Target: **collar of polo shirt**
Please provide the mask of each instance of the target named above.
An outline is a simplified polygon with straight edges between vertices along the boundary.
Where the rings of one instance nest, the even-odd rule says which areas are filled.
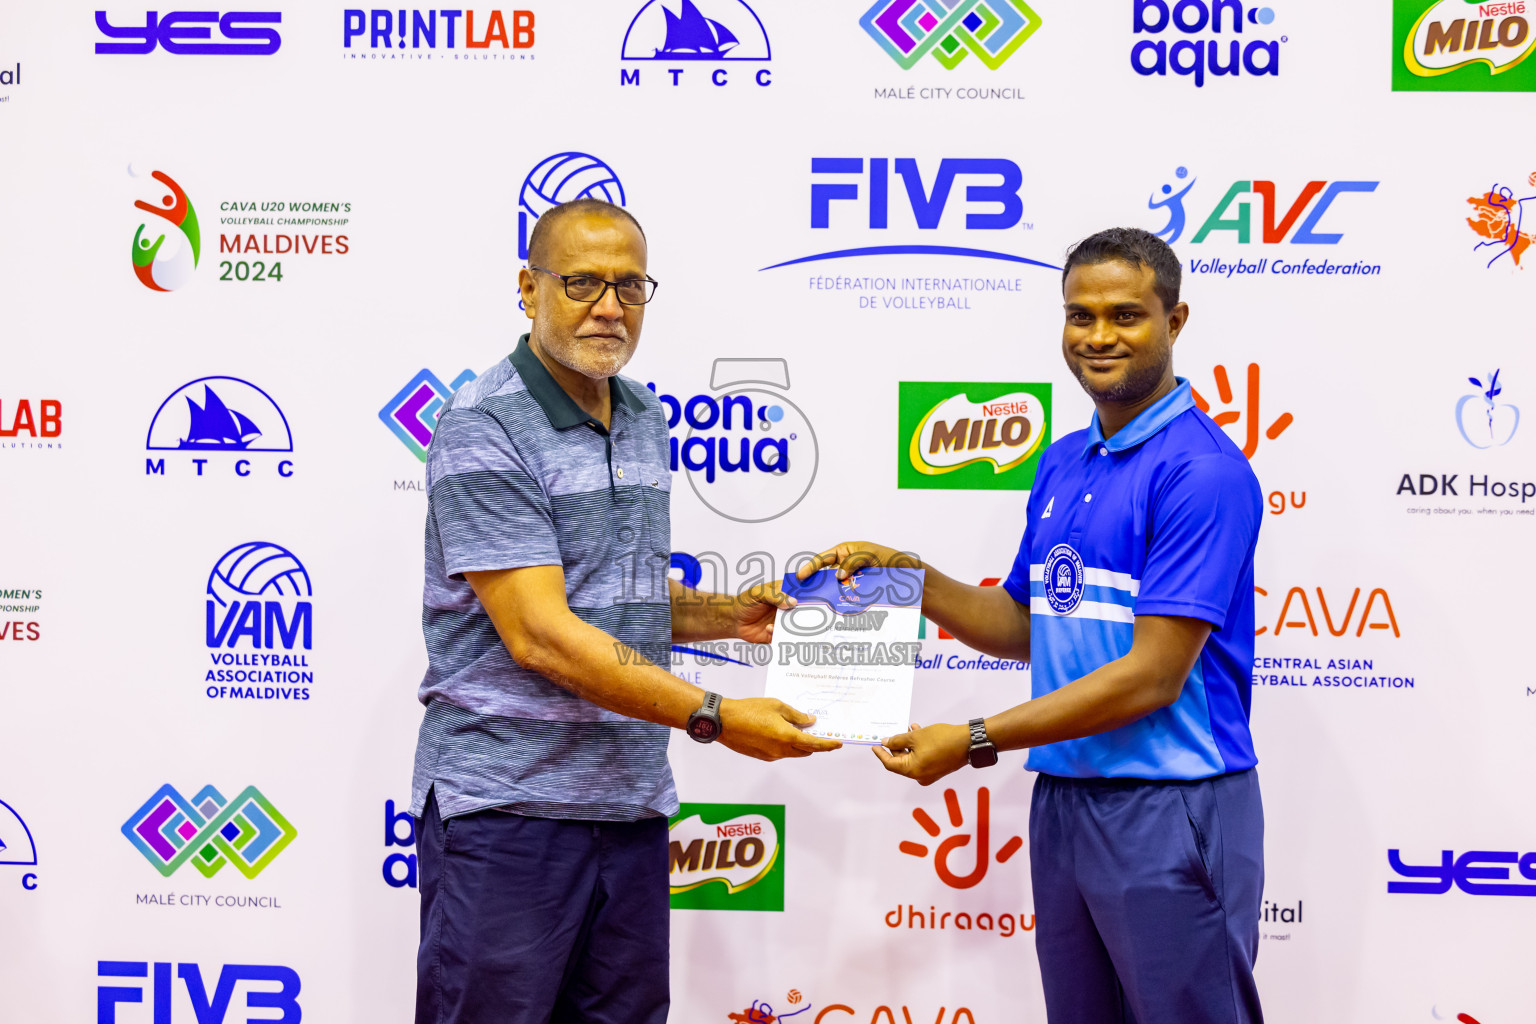
[[[529,392],[544,412],[552,427],[563,430],[589,423],[601,427],[563,390],[529,346],[529,334],[524,334],[509,359],[520,375]],[[634,414],[644,413],[644,404],[616,374],[609,378],[610,396],[614,411],[623,408]]]
[[[1097,410],[1093,415],[1084,447],[1085,455],[1100,445],[1117,453],[1139,445],[1153,437],[1179,415],[1195,405],[1190,384],[1186,378],[1176,377],[1176,388],[1139,414],[1111,438],[1104,438]]]

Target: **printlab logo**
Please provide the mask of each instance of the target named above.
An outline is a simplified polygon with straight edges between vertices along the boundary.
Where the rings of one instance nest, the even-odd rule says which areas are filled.
[[[1527,60],[1536,49],[1536,34],[1532,34],[1524,1],[1484,3],[1471,0],[1393,0],[1392,89],[1396,91],[1536,91],[1536,61]]]
[[[1490,269],[1507,255],[1512,265],[1520,269],[1523,255],[1536,241],[1536,224],[1527,230],[1523,218],[1525,202],[1536,200],[1536,173],[1531,173],[1529,183],[1533,188],[1532,194],[1517,198],[1514,188],[1496,183],[1484,195],[1470,197],[1467,201],[1474,209],[1474,215],[1467,219],[1468,226],[1483,239],[1474,246],[1473,250],[1489,256],[1486,267]]]
[[[628,62],[650,62],[716,64],[708,73],[713,86],[726,87],[730,81],[729,62],[769,62],[772,57],[770,40],[759,16],[742,0],[648,0],[634,16],[625,34],[621,48],[621,60]],[[620,85],[641,85],[642,67],[621,68]],[[680,86],[688,67],[654,68],[653,73],[669,75],[673,86]],[[764,66],[753,71],[753,80],[761,87],[772,85],[771,70]]]
[[[899,382],[897,480],[899,489],[941,489],[1030,490],[1041,454],[1050,442],[1051,385],[1047,383],[977,383]]]
[[[1471,377],[1467,380],[1480,391],[1462,396],[1456,404],[1456,417],[1458,429],[1464,440],[1474,448],[1485,449],[1506,445],[1513,438],[1520,421],[1520,409],[1516,405],[1495,401],[1504,392],[1499,383],[1500,370],[1496,369],[1487,377],[1486,386],[1480,378]]]
[[[97,10],[94,20],[100,32],[112,40],[133,40],[129,42],[96,42],[95,53],[99,55],[140,55],[152,53],[157,47],[176,55],[244,56],[267,56],[277,53],[281,46],[281,38],[276,28],[260,27],[281,24],[281,12],[238,11],[221,14],[216,11],[178,11],[162,14],[152,10],[145,13],[143,25],[116,26],[110,23],[105,11]],[[222,41],[212,42],[214,29],[218,30]]]
[[[33,399],[8,400],[0,397],[0,439],[26,438],[28,440],[0,440],[0,450],[13,449],[46,449],[63,448],[62,442],[58,440],[62,432],[62,402],[54,399],[37,400],[35,410]],[[10,409],[9,419],[5,410],[9,403]]]
[[[185,191],[167,174],[156,169],[151,176],[169,191],[160,200],[160,207],[139,199],[134,202],[135,207],[170,224],[174,231],[169,233],[160,221],[141,222],[134,235],[132,246],[132,266],[140,282],[153,291],[166,292],[177,290],[189,281],[200,260],[201,242],[196,212]],[[141,177],[130,165],[129,176],[136,178]]]
[[[933,853],[933,866],[940,880],[954,889],[969,889],[982,881],[989,869],[990,845],[990,790],[984,786],[978,789],[974,832],[959,832],[939,842]],[[963,828],[965,821],[957,791],[951,788],[944,791],[945,807],[949,824],[956,829]],[[927,810],[920,807],[913,810],[912,817],[930,839],[937,839],[944,831]],[[970,853],[976,858],[968,873],[961,874],[951,868],[948,857],[958,849],[971,845],[975,841]],[[995,859],[998,864],[1006,863],[1022,848],[1023,839],[1015,834],[997,849]],[[931,849],[925,843],[903,840],[898,847],[901,852],[919,858],[928,858]]]
[[[670,467],[674,474],[686,469],[686,479],[699,500],[722,517],[741,523],[765,522],[786,514],[802,501],[814,482],[819,465],[819,444],[807,416],[788,396],[790,378],[786,360],[778,358],[754,359],[719,358],[712,365],[710,388],[716,394],[696,394],[683,400],[658,391],[654,383],[647,384],[664,406],[671,435],[669,439]]]
[[[783,805],[684,803],[669,823],[669,870],[672,909],[782,911],[784,907],[784,859],[785,813]]]
[[[1134,36],[1155,36],[1135,42],[1130,54],[1131,67],[1140,75],[1166,77],[1169,72],[1192,78],[1197,89],[1204,86],[1207,73],[1216,76],[1280,76],[1280,45],[1289,41],[1285,34],[1275,38],[1252,38],[1271,34],[1269,27],[1277,19],[1273,8],[1249,6],[1230,0],[1132,0]]]
[[[1399,849],[1388,849],[1389,865],[1400,878],[1424,879],[1420,881],[1389,881],[1387,888],[1390,894],[1442,895],[1451,891],[1453,885],[1469,895],[1536,897],[1536,870],[1536,852],[1469,850],[1457,856],[1452,849],[1442,850],[1438,864],[1421,865],[1404,863]],[[1527,882],[1510,881],[1518,875]]]
[[[519,195],[519,259],[528,260],[528,243],[534,221],[561,203],[588,198],[602,200],[621,207],[626,205],[625,191],[615,172],[599,158],[580,152],[562,152],[545,159],[530,171],[521,187]]]
[[[381,422],[423,463],[427,460],[427,453],[441,412],[454,393],[465,384],[475,379],[476,374],[466,368],[448,385],[428,369],[423,368],[378,413]]]
[[[0,799],[0,868],[11,867],[36,867],[38,863],[36,845],[29,828],[16,810]],[[38,879],[36,872],[23,872],[20,879],[23,889],[30,891],[37,889]]]
[[[532,60],[534,54],[507,52],[531,50],[535,43],[535,13],[530,10],[490,10],[348,9],[343,12],[343,39],[350,58],[399,59],[425,59],[486,60]]]
[[[168,878],[189,861],[205,878],[212,878],[229,863],[248,879],[255,878],[292,842],[298,832],[254,785],[245,789],[232,801],[227,800],[212,786],[205,786],[189,802],[170,783],[163,786],[121,826],[121,832],[162,875]]]
[[[906,71],[930,54],[944,68],[953,70],[972,54],[991,71],[999,68],[1040,28],[1041,18],[1024,0],[879,0],[860,18],[861,27]]]
[[[211,997],[198,963],[154,962],[152,983],[133,980],[151,978],[151,962],[99,960],[98,977],[113,982],[98,985],[96,1024],[117,1024],[116,1007],[121,1003],[153,1003],[155,1024],[170,1024],[176,986],[172,977],[182,980],[193,1017],[200,1024],[224,1024],[239,982],[278,986],[274,989],[254,987],[245,990],[245,1006],[250,1009],[281,1009],[281,1017],[248,1017],[237,1013],[241,1020],[264,1020],[294,1024],[302,1020],[302,1008],[297,1001],[302,987],[299,975],[290,967],[246,964],[222,965]]]
[[[151,420],[145,447],[148,452],[178,452],[188,455],[184,465],[195,468],[197,477],[204,477],[210,461],[219,467],[227,466],[239,477],[251,476],[253,465],[261,461],[243,457],[225,460],[216,456],[293,452],[293,438],[285,415],[272,397],[256,385],[236,377],[212,376],[193,380],[175,390],[161,404]],[[146,475],[166,475],[166,457],[146,457]],[[293,476],[293,460],[280,459],[274,468],[280,478]]]

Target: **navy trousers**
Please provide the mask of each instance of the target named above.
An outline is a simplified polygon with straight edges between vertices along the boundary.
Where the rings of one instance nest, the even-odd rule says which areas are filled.
[[[664,1024],[669,1008],[669,902],[667,824],[663,817],[620,823],[531,818],[492,810],[442,820],[431,796],[417,829],[421,907],[416,1024]]]
[[[1034,785],[1030,823],[1032,882],[1038,920],[1036,940],[1049,1024],[1263,1024],[1254,977],[1263,887],[1263,815],[1256,772],[1251,770],[1194,782],[1062,778],[1041,774]]]

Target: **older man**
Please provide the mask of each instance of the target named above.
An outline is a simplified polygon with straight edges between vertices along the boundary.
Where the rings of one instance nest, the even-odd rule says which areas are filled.
[[[801,732],[813,719],[772,699],[724,700],[664,670],[673,640],[770,640],[776,607],[791,604],[774,586],[734,597],[688,593],[666,576],[670,555],[668,428],[662,408],[650,390],[618,375],[636,349],[655,282],[647,276],[647,246],[641,227],[625,210],[600,201],[579,200],[548,211],[536,224],[518,284],[531,328],[512,354],[459,391],[441,414],[428,459],[424,629],[430,664],[419,694],[426,707],[417,750],[412,806],[419,822],[422,916],[416,1021],[420,1024],[664,1021],[668,1010],[669,927],[667,819],[679,807],[667,758],[670,726],[762,760],[805,755],[839,745]]]

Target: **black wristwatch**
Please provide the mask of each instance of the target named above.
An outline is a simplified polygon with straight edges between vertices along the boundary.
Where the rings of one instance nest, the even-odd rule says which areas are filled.
[[[988,739],[986,731],[984,718],[976,718],[969,722],[971,742],[968,752],[968,759],[971,766],[977,768],[991,767],[997,763],[998,753],[995,744]]]
[[[689,717],[686,729],[691,738],[700,743],[710,743],[718,739],[722,731],[722,725],[719,711],[722,701],[721,694],[706,691],[705,701],[702,706]]]

